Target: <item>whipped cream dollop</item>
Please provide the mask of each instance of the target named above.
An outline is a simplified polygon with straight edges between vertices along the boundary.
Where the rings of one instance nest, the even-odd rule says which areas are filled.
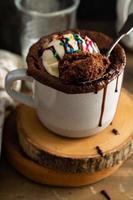
[[[64,58],[62,57],[66,54],[70,54],[78,52],[87,52],[91,54],[95,53],[99,53],[99,50],[97,44],[90,39],[90,38],[86,36],[83,38],[77,33],[66,33],[68,34],[60,35],[54,35],[53,39],[49,42],[48,46],[44,49],[42,56],[42,62],[47,72],[56,77],[59,77],[59,67],[58,69],[59,61]]]

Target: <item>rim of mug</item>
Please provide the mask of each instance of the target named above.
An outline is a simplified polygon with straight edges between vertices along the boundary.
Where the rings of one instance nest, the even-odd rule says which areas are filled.
[[[69,7],[68,8],[57,11],[45,13],[40,12],[26,9],[22,6],[22,0],[14,0],[16,6],[19,10],[24,12],[25,13],[29,15],[32,15],[42,17],[53,17],[61,15],[64,15],[70,13],[75,10],[76,10],[80,3],[80,0],[73,0],[73,4]]]

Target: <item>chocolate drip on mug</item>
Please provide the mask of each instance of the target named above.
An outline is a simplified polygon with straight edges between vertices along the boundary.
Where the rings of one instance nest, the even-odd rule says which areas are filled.
[[[98,90],[95,90],[94,93],[97,94],[98,92]]]
[[[115,92],[118,92],[118,87],[119,75],[118,75],[116,79],[116,83]]]
[[[96,84],[94,92],[96,95],[98,92],[98,88]]]
[[[107,90],[107,86],[104,88],[102,101],[101,112],[100,116],[99,125],[97,126],[101,127],[102,125],[102,121],[105,107],[105,103]]]

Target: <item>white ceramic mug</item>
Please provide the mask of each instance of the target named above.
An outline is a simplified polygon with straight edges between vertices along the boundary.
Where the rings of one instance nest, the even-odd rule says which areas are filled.
[[[76,138],[89,136],[98,132],[102,130],[108,126],[111,122],[115,114],[120,93],[122,82],[123,76],[123,72],[118,76],[115,77],[115,79],[108,83],[107,87],[98,91],[98,93],[90,92],[86,93],[74,94],[68,94],[57,90],[47,86],[35,80],[31,77],[27,75],[26,69],[20,69],[9,72],[6,78],[6,83],[5,87],[9,95],[14,98],[20,102],[32,107],[36,109],[38,116],[40,120],[47,128],[60,135],[70,137],[74,137]],[[15,80],[20,80],[31,81],[33,85],[33,95],[31,96],[14,91],[11,86]],[[117,92],[115,91],[117,86]]]

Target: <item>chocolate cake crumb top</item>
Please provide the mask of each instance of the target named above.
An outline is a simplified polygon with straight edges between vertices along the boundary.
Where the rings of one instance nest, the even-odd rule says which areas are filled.
[[[109,59],[107,57],[103,56],[99,53],[89,54],[91,53],[79,52],[81,53],[65,54],[62,60],[60,60],[59,65],[59,78],[65,82],[70,83],[89,81],[95,80],[102,77],[105,74],[106,70],[110,63]]]

